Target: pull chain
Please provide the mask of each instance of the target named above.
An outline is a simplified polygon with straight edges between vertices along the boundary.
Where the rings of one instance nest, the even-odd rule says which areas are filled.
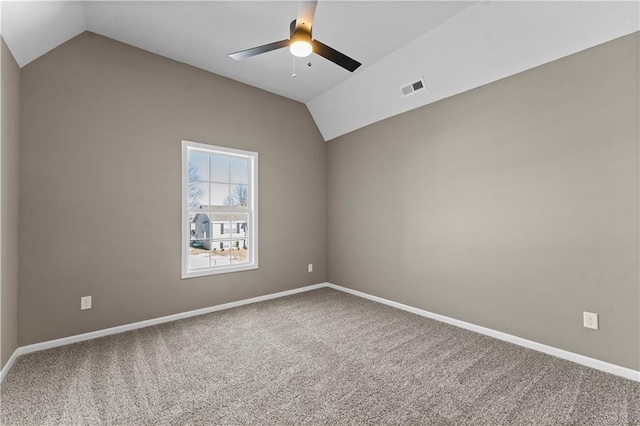
[[[295,64],[295,56],[292,55],[292,78],[296,79]]]

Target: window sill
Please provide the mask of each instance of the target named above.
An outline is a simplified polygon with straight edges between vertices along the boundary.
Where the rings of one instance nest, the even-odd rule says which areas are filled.
[[[186,272],[184,271],[182,272],[181,279],[185,279],[201,277],[229,273],[252,270],[258,269],[258,264],[246,264],[244,265],[239,265],[235,266],[223,267],[208,269],[195,270]]]

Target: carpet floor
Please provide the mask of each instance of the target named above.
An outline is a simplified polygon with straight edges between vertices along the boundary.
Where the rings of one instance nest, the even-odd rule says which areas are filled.
[[[465,425],[607,425],[640,424],[640,384],[579,365],[327,288],[20,356],[0,387],[0,420],[3,425],[222,425],[377,424]]]

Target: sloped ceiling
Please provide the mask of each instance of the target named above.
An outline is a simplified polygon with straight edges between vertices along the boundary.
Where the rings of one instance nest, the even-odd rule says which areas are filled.
[[[367,125],[418,107],[464,92],[640,30],[640,2],[533,2],[505,1],[477,3],[364,70],[358,76],[342,82],[306,104],[326,141]],[[405,98],[401,95],[400,86],[424,76],[427,89]]]
[[[295,60],[297,78],[292,78],[294,59],[287,48],[239,61],[229,58],[228,53],[289,38],[289,23],[296,18],[298,3],[294,1],[144,1],[28,2],[7,2],[3,7],[5,26],[3,33],[19,64],[23,66],[82,31],[87,30],[202,69],[305,103],[353,75],[318,55]],[[469,6],[472,2],[418,2],[394,1],[338,2],[321,0],[317,6],[313,29],[313,37],[362,62],[364,69]]]
[[[84,6],[82,2],[10,2],[4,1],[1,5],[1,27],[2,35],[20,68],[86,30],[84,14]]]
[[[349,1],[321,0],[318,4],[314,26],[314,37],[360,61],[364,65],[352,74],[315,55],[295,61],[297,78],[291,78],[294,61],[286,49],[237,62],[227,57],[229,52],[288,38],[288,23],[296,17],[297,3],[292,1],[188,2],[160,1],[2,2],[2,34],[18,63],[23,66],[82,32],[88,30],[161,55],[216,73],[306,104],[326,141],[377,121],[474,88],[627,34],[640,30],[639,2],[590,1],[586,2],[454,1]],[[427,90],[405,98],[400,93],[400,86],[422,77],[426,80]]]

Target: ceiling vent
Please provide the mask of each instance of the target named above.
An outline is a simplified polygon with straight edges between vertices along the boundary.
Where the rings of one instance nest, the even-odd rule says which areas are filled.
[[[426,88],[426,85],[424,81],[424,77],[419,80],[402,86],[400,88],[403,97],[406,97],[411,95]]]

